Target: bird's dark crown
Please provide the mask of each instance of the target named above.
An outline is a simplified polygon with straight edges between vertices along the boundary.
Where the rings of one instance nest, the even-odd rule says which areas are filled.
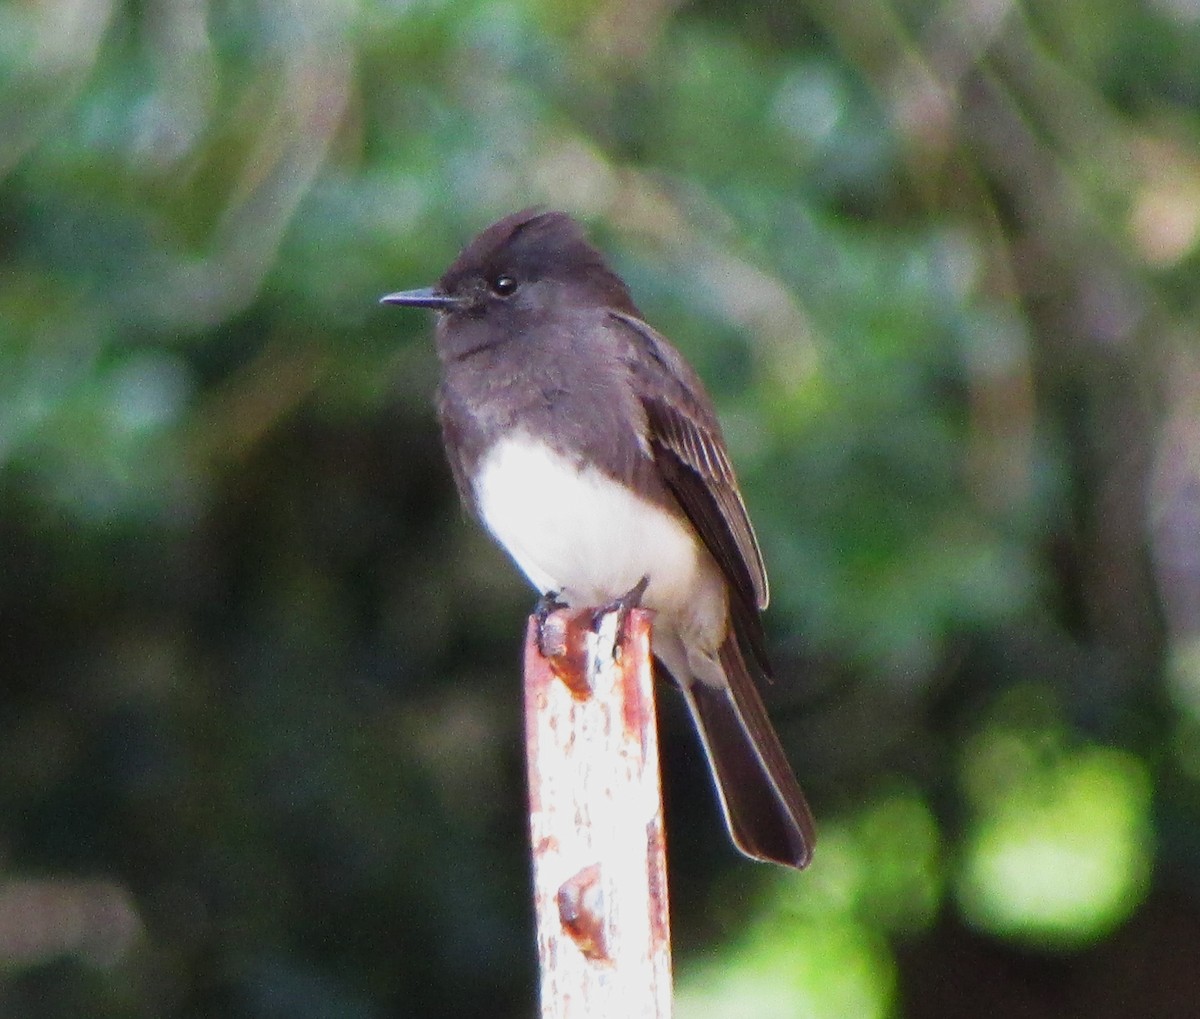
[[[438,283],[437,290],[464,299],[463,311],[478,311],[502,302],[528,284],[555,282],[570,286],[577,297],[585,296],[605,306],[637,315],[637,310],[624,283],[608,266],[602,255],[586,239],[580,224],[564,212],[533,209],[513,213],[486,228],[465,247]]]

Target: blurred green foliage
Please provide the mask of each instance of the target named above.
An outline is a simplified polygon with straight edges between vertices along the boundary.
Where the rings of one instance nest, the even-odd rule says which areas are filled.
[[[432,282],[466,238],[506,211],[541,203],[579,215],[627,278],[648,319],[686,351],[716,396],[772,574],[771,632],[780,677],[767,698],[822,823],[816,863],[802,876],[749,865],[729,851],[690,731],[664,691],[666,773],[681,1017],[1194,1015],[1200,942],[1200,359],[1195,279],[1200,254],[1200,8],[1194,0],[1041,4],[888,2],[346,2],[49,0],[0,6],[0,1015],[26,1016],[331,1017],[531,1015],[533,986],[516,658],[529,592],[456,505],[429,403],[437,375],[426,323],[376,307],[380,293]]]

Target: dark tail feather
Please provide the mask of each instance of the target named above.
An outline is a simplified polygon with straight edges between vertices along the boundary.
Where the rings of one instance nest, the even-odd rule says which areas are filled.
[[[718,788],[732,839],[741,851],[751,857],[803,869],[811,860],[815,836],[812,816],[738,648],[731,635],[724,643],[718,657],[728,683],[720,688],[696,679],[682,686],[703,741]]]

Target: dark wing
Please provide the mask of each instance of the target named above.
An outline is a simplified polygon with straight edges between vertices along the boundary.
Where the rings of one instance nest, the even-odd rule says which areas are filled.
[[[769,591],[763,559],[738,487],[716,417],[699,378],[669,342],[637,317],[612,310],[609,317],[626,327],[622,332],[629,342],[628,364],[649,425],[648,440],[663,477],[730,585],[732,619],[738,635],[765,673],[770,674],[759,611],[768,605]]]

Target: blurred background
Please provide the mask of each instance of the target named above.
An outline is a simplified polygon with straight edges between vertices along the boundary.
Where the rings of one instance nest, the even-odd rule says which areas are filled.
[[[680,1019],[1196,1016],[1200,1000],[1200,254],[1200,0],[946,0],[601,0],[144,0],[8,0],[0,20],[0,1016],[344,1019],[532,1016],[535,987],[521,758],[519,652],[531,591],[458,507],[431,409],[437,371],[427,316],[377,307],[381,293],[432,283],[466,239],[503,213],[538,203],[576,214],[626,277],[646,316],[690,357],[715,394],[772,575],[769,627],[779,678],[766,697],[821,823],[816,863],[803,875],[745,862],[730,849],[696,744],[673,692],[661,692]]]

